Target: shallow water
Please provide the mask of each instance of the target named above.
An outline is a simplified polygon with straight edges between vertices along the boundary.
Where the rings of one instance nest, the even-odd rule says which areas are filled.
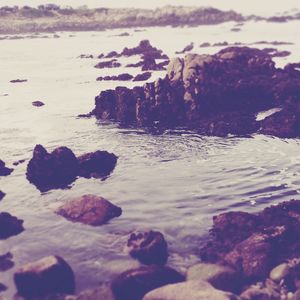
[[[299,35],[299,21],[285,24],[247,23],[239,33],[231,32],[234,23],[193,28],[152,28],[142,32],[127,31],[131,33],[131,37],[111,37],[125,30],[89,33],[60,34],[60,39],[47,39],[0,41],[0,64],[0,157],[10,166],[19,159],[30,159],[35,144],[42,144],[50,150],[62,145],[70,147],[77,155],[90,151],[107,150],[119,156],[117,167],[106,181],[80,178],[67,190],[55,190],[42,194],[25,179],[27,161],[16,167],[11,176],[0,178],[0,189],[7,193],[0,205],[2,211],[7,211],[24,220],[25,232],[0,243],[0,254],[10,250],[13,254],[16,267],[49,254],[61,255],[70,263],[75,272],[78,291],[110,279],[119,265],[127,263],[129,259],[123,249],[130,232],[137,229],[157,229],[164,233],[170,246],[169,264],[182,271],[198,260],[198,249],[206,238],[213,215],[230,210],[243,210],[255,212],[271,204],[297,197],[300,191],[300,167],[299,140],[287,140],[257,135],[250,138],[227,138],[205,137],[179,129],[160,135],[151,135],[140,130],[119,128],[118,124],[97,121],[93,119],[78,119],[76,115],[88,112],[93,108],[94,98],[101,90],[114,87],[119,83],[96,82],[95,77],[105,75],[116,75],[125,71],[136,74],[139,70],[129,69],[100,70],[93,68],[97,60],[76,58],[83,53],[94,55],[135,45],[142,39],[146,38],[171,56],[192,41],[197,45],[206,42],[254,42],[259,40],[297,42],[295,45],[278,47],[279,49],[293,51],[290,57],[275,60],[279,66],[299,60],[300,44],[295,37]],[[123,215],[103,226],[96,228],[69,222],[53,213],[54,209],[70,198],[88,193],[101,195],[123,208]],[[12,279],[15,268],[1,274],[1,282],[9,286],[8,298],[15,292]],[[196,53],[214,53],[221,48],[195,48]],[[31,101],[42,100],[46,105],[40,108],[32,107]],[[19,78],[29,80],[25,83],[13,84],[8,81]],[[152,78],[164,76],[164,72],[156,72]]]

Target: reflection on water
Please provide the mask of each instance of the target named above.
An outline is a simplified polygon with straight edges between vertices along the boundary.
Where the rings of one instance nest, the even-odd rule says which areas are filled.
[[[229,138],[204,137],[181,129],[169,131],[161,135],[152,135],[144,131],[130,128],[122,129],[117,124],[99,122],[94,119],[78,119],[76,115],[90,111],[93,107],[94,97],[103,89],[114,87],[116,83],[96,82],[95,78],[105,73],[112,74],[121,73],[125,70],[97,70],[92,67],[98,61],[75,59],[81,53],[97,54],[111,50],[119,50],[125,46],[134,46],[143,38],[149,38],[154,45],[159,47],[172,56],[174,52],[190,42],[219,41],[227,36],[229,40],[240,39],[230,32],[231,24],[223,24],[219,26],[173,29],[148,29],[147,33],[138,33],[128,38],[110,37],[111,33],[78,33],[74,39],[62,34],[62,39],[2,41],[0,57],[0,95],[9,94],[0,98],[0,158],[5,160],[9,166],[17,160],[30,158],[35,144],[42,144],[49,150],[62,145],[70,147],[76,155],[100,149],[115,153],[119,158],[117,167],[106,181],[79,178],[69,190],[55,190],[40,194],[38,190],[27,182],[25,176],[27,162],[16,167],[11,176],[0,179],[1,190],[8,194],[1,202],[1,210],[9,212],[25,220],[25,232],[6,241],[0,241],[1,253],[9,250],[13,253],[16,266],[49,254],[61,255],[70,263],[76,274],[78,290],[94,286],[101,281],[109,280],[116,268],[105,265],[112,261],[128,263],[128,258],[123,249],[128,235],[132,230],[149,228],[163,231],[170,246],[170,264],[181,271],[197,260],[199,245],[205,240],[213,215],[230,210],[245,210],[255,212],[270,204],[297,197],[300,185],[300,157],[298,140],[286,140],[258,135],[250,138]],[[52,212],[68,198],[88,193],[101,195],[123,208],[123,215],[107,224],[98,228],[70,223]],[[265,24],[265,30],[261,30],[261,36],[255,36],[255,40],[265,39],[290,41],[296,27],[295,22],[281,37],[276,24]],[[10,287],[7,295],[13,294],[12,270],[2,274],[1,281]],[[257,24],[246,25],[244,38],[252,41]],[[29,82],[11,85],[10,79],[26,78]],[[31,101],[42,100],[46,105],[40,108],[32,107]],[[286,49],[299,53],[299,44]],[[163,40],[165,35],[177,37],[168,41]],[[287,29],[288,24],[282,24],[283,28]],[[217,49],[206,49],[212,52]]]

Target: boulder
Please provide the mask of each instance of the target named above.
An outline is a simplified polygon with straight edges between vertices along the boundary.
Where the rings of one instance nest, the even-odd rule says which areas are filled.
[[[167,285],[154,290],[146,294],[143,300],[188,300],[186,299],[193,300],[236,300],[239,298],[233,294],[215,289],[214,287],[207,282],[199,280],[195,281],[189,281],[180,283],[172,284]]]
[[[13,169],[9,168],[8,169],[5,165],[5,162],[1,160],[0,161],[0,176],[6,176],[10,175],[13,171]]]
[[[48,153],[46,149],[41,145],[36,145],[33,152],[33,157],[29,162],[27,167],[27,171],[26,175],[28,180],[35,185],[38,189],[42,191],[46,191],[55,188],[65,188],[75,180],[77,176],[78,172],[78,162],[76,157],[70,149],[66,147],[60,147],[55,149],[52,153]]]
[[[103,224],[107,222],[111,219],[115,217],[119,217],[122,213],[121,208],[114,205],[107,200],[101,197],[92,195],[85,195],[69,201],[65,204],[57,209],[56,213],[64,217],[69,220],[74,222],[78,222],[94,226],[98,226]]]
[[[139,74],[134,77],[133,81],[145,81],[149,79],[152,75],[152,73],[150,72],[145,72],[140,74]]]
[[[220,290],[232,292],[236,293],[240,292],[242,286],[243,280],[242,276],[234,269],[227,266],[215,264],[203,263],[199,263],[189,268],[187,272],[187,280],[201,281],[205,281],[210,283],[213,287]]]
[[[99,62],[96,66],[95,64],[95,68],[101,69],[108,68],[117,68],[121,66],[121,65],[116,59],[112,59],[112,60],[105,61],[103,62]]]
[[[35,101],[31,103],[33,104],[32,105],[36,107],[40,107],[46,105],[41,101]]]
[[[0,200],[2,200],[5,196],[6,194],[0,190]]]
[[[163,265],[167,262],[168,256],[168,249],[167,244],[162,233],[155,231],[149,231],[147,232],[142,232],[132,233],[127,243],[127,249],[130,255],[134,258],[138,260],[142,263],[146,265]]]
[[[13,255],[9,252],[3,255],[0,255],[0,270],[1,272],[6,271],[10,269],[14,266],[14,262],[12,261]]]
[[[28,264],[18,269],[14,275],[14,279],[17,290],[19,294],[27,299],[30,299],[36,297],[41,297],[53,294],[73,294],[75,290],[75,281],[74,274],[71,268],[64,259],[58,256],[49,256]]]
[[[132,269],[125,272],[121,274],[113,280],[112,285],[112,289],[114,296],[116,300],[142,300],[145,294],[152,290],[168,284],[181,282],[184,281],[184,277],[176,271],[168,267],[154,266],[145,266],[137,269]]]
[[[18,218],[13,216],[6,212],[2,212],[1,214],[0,212],[0,239],[6,239],[12,236],[17,235],[23,231],[24,231],[23,224],[23,220],[18,219]]]
[[[4,284],[0,283],[0,293],[7,290],[7,288]],[[3,299],[1,298],[0,298],[1,300]],[[3,300],[5,300],[4,298]]]

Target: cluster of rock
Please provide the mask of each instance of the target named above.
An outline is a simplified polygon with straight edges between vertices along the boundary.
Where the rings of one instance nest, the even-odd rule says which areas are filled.
[[[6,166],[5,162],[0,159],[0,176],[6,176],[10,175],[13,171],[13,169],[11,168],[6,167]]]
[[[187,54],[184,59],[177,58],[172,60],[169,65],[166,77],[155,82],[147,83],[142,87],[135,87],[131,89],[124,87],[118,87],[114,90],[103,91],[95,98],[95,109],[90,113],[100,119],[108,119],[115,120],[123,124],[135,124],[139,126],[169,128],[176,126],[186,126],[206,135],[225,136],[229,134],[242,135],[257,133],[267,134],[282,137],[300,137],[300,97],[300,73],[294,65],[287,65],[284,69],[276,68],[271,56],[265,51],[254,48],[244,47],[228,47],[213,55],[207,55]],[[278,108],[277,112],[259,121],[255,119],[260,112],[268,110]]]
[[[110,76],[101,76],[96,79],[98,81],[136,81],[143,81],[147,80],[152,76],[151,72],[144,72],[140,74],[138,74],[135,76],[125,73],[115,76],[116,75]]]
[[[94,177],[97,178],[104,178],[112,172],[117,162],[117,157],[113,154],[106,151],[98,151],[91,153],[89,153],[76,157],[70,149],[66,147],[61,147],[57,148],[50,153],[41,145],[36,145],[33,152],[33,157],[28,163],[26,176],[28,180],[36,186],[39,190],[44,191],[57,188],[64,188],[74,182],[78,176],[88,178]]]

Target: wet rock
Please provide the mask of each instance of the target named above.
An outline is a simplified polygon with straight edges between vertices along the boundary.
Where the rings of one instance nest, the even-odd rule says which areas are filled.
[[[247,289],[240,295],[240,299],[243,300],[253,300],[257,299],[260,300],[277,300],[281,299],[281,295],[279,290],[277,290],[271,289],[265,286],[262,286],[258,284],[257,285],[251,286]]]
[[[185,49],[182,50],[174,53],[179,54],[183,54],[187,52],[191,52],[189,51],[193,50],[194,46],[194,43],[190,43],[190,44],[183,48]]]
[[[0,293],[7,290],[7,288],[4,284],[0,283]],[[5,300],[5,299],[4,298],[4,300]]]
[[[6,239],[12,236],[17,235],[23,231],[24,230],[23,225],[23,220],[21,220],[13,216],[6,212],[2,212],[1,214],[0,212],[0,239]]]
[[[16,80],[11,80],[10,83],[23,83],[29,81],[26,79],[14,79]]]
[[[121,66],[121,65],[116,59],[112,59],[112,60],[101,62],[99,62],[96,66],[95,64],[95,68],[101,69],[108,68],[117,68]]]
[[[6,194],[0,190],[0,200],[2,200],[5,196]]]
[[[26,298],[35,297],[40,297],[51,294],[73,294],[75,289],[75,281],[74,274],[71,268],[63,258],[56,256],[49,256],[28,264],[22,267],[16,271],[14,275],[14,279],[18,293]]]
[[[63,300],[109,300],[115,300],[115,299],[112,293],[111,288],[109,284],[101,284],[98,288],[87,290],[82,292],[77,296],[68,296],[61,300]]]
[[[6,271],[10,269],[14,266],[14,262],[12,261],[13,255],[9,252],[3,255],[0,255],[0,270],[1,272]]]
[[[193,300],[236,300],[239,298],[234,295],[230,293],[224,292],[216,289],[207,282],[199,280],[200,281],[189,281],[181,283],[171,284],[161,287],[150,292],[146,294],[143,300],[188,300],[186,299]]]
[[[66,147],[60,147],[55,149],[52,153],[48,153],[46,149],[41,145],[36,145],[33,152],[33,157],[29,162],[27,167],[27,171],[26,175],[28,180],[35,185],[38,189],[42,191],[46,191],[55,188],[62,188],[66,187],[70,184],[75,180],[78,173],[78,162],[76,157],[70,149]]]
[[[113,280],[112,285],[112,289],[114,296],[116,300],[142,300],[145,294],[152,290],[168,284],[182,282],[184,279],[184,277],[176,271],[172,269],[167,267],[153,266],[148,266],[135,269],[129,270],[121,274]]]
[[[24,159],[20,159],[22,160],[19,160],[13,163],[14,166],[17,166],[25,162],[27,160]]]
[[[149,79],[152,75],[152,73],[150,72],[145,72],[140,74],[139,74],[134,77],[133,81],[145,81]]]
[[[107,222],[113,218],[118,217],[123,213],[120,207],[114,205],[110,202],[102,197],[91,195],[85,195],[74,199],[68,202],[56,210],[56,213],[64,217],[69,220],[74,222],[78,222],[94,226],[98,226],[103,224]]]
[[[77,58],[86,59],[92,59],[95,57],[91,54],[82,54]]]
[[[237,293],[239,292],[242,286],[242,276],[235,270],[227,266],[214,264],[203,263],[199,263],[189,268],[187,272],[187,280],[202,281],[206,281],[210,283],[214,287],[217,289]]]
[[[112,51],[110,52],[106,55],[103,57],[108,58],[112,58],[120,56],[119,55],[116,51]],[[100,58],[99,56],[98,58]]]
[[[291,271],[291,269],[288,263],[283,263],[272,269],[270,273],[270,279],[271,279],[276,282],[279,282],[289,275],[289,274]]]
[[[131,75],[127,73],[123,73],[125,74],[121,74],[116,76],[107,76],[99,77],[95,80],[100,81],[129,81],[133,79],[134,77]]]
[[[9,168],[6,167],[5,162],[0,159],[0,176],[6,176],[10,175],[13,171],[13,169]]]
[[[168,256],[168,247],[163,235],[159,232],[153,231],[149,231],[147,232],[142,232],[132,233],[127,243],[127,249],[130,255],[134,258],[138,260],[142,263],[148,265],[163,265],[167,262]]]
[[[41,101],[35,101],[31,103],[33,104],[31,105],[38,107],[44,106],[45,104]]]

